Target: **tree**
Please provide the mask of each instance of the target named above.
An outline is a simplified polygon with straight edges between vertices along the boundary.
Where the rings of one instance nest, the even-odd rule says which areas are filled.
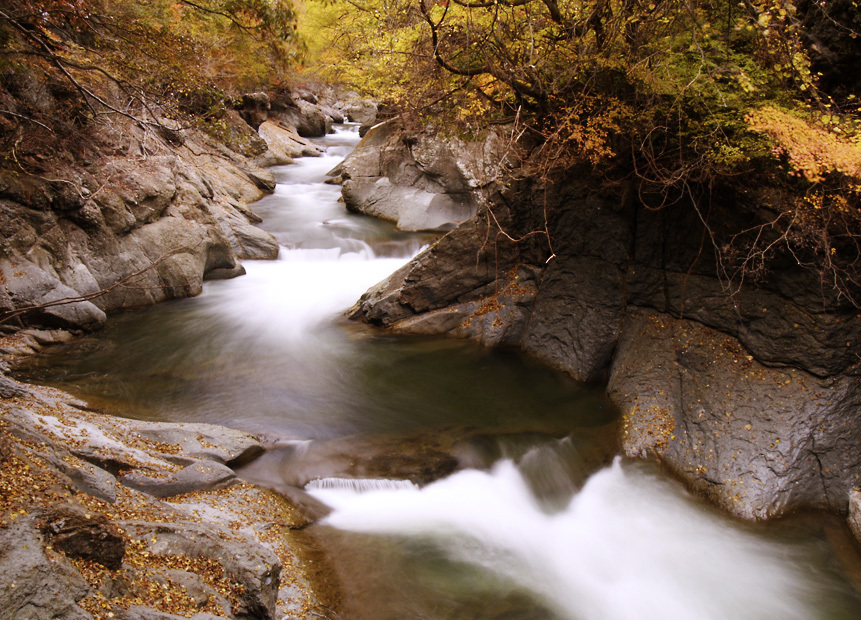
[[[365,80],[406,118],[473,133],[492,123],[511,123],[535,144],[524,164],[529,172],[550,182],[574,168],[595,174],[599,184],[631,187],[644,208],[658,209],[683,200],[706,217],[709,197],[744,180],[781,188],[784,198],[766,225],[734,235],[732,248],[716,244],[727,278],[739,280],[764,272],[755,268],[780,246],[820,271],[836,292],[858,305],[861,280],[861,169],[861,124],[857,99],[845,93],[833,99],[810,66],[815,25],[828,22],[852,41],[854,23],[841,24],[840,15],[817,6],[799,13],[794,0],[339,0],[318,5],[317,12],[349,14],[348,28],[362,35],[349,37],[342,58],[363,72],[355,81]]]

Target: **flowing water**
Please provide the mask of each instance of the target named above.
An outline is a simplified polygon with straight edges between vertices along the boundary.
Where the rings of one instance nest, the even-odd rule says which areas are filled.
[[[356,143],[355,127],[318,141],[327,155],[274,169],[279,185],[254,207],[283,248],[277,261],[244,262],[248,274],[234,280],[207,283],[201,296],[113,317],[104,331],[35,359],[22,377],[61,386],[88,399],[92,405],[146,419],[213,422],[254,431],[267,438],[274,448],[240,474],[291,493],[296,487],[327,508],[328,516],[312,528],[343,591],[340,618],[373,620],[425,618],[436,620],[520,619],[565,620],[847,619],[861,617],[856,550],[840,523],[818,515],[762,526],[742,524],[708,508],[651,465],[613,459],[616,413],[603,394],[510,353],[445,339],[399,338],[344,321],[343,313],[365,290],[404,264],[430,238],[396,232],[389,224],[345,212],[338,187],[325,184],[326,174]]]

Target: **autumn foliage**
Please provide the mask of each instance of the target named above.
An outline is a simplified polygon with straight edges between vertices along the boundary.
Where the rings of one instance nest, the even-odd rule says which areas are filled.
[[[699,210],[705,222],[713,196],[735,196],[740,200],[761,200],[741,188],[769,186],[783,192],[786,200],[737,206],[741,209],[764,207],[773,212],[757,232],[737,235],[732,248],[714,244],[726,274],[763,275],[744,272],[753,256],[760,265],[779,249],[795,255],[800,263],[819,269],[839,298],[861,304],[861,211],[859,207],[859,108],[848,79],[827,71],[829,59],[861,56],[855,16],[861,13],[851,0],[826,3],[787,0],[411,0],[330,0],[308,3],[304,19],[316,27],[310,49],[323,51],[321,69],[389,102],[405,121],[475,136],[491,124],[506,125],[531,147],[524,164],[528,172],[551,183],[570,174],[592,174],[600,185],[633,194],[645,208],[656,209],[681,202]]]

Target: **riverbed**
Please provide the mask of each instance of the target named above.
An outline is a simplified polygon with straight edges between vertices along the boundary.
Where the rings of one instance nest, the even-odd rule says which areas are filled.
[[[397,232],[390,224],[347,212],[326,175],[358,142],[354,126],[317,141],[326,154],[273,169],[279,186],[253,208],[282,246],[278,261],[245,261],[247,276],[207,283],[201,296],[112,317],[104,331],[35,358],[23,378],[56,385],[88,400],[92,406],[144,419],[216,423],[256,432],[273,448],[241,473],[249,480],[283,489],[299,489],[331,512],[308,530],[319,540],[342,592],[339,615],[346,619],[426,618],[435,620],[522,619],[622,620],[631,619],[845,619],[861,617],[857,550],[838,518],[808,514],[767,525],[751,525],[729,518],[689,494],[655,464],[631,462],[616,457],[617,412],[599,387],[584,385],[511,352],[448,339],[399,337],[345,320],[344,313],[364,291],[409,261],[433,236]]]

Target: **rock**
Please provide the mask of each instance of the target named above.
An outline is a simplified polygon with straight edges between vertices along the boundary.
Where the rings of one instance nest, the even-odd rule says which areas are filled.
[[[190,523],[177,524],[165,523],[147,523],[126,521],[119,524],[132,539],[145,543],[149,552],[158,555],[174,555],[215,559],[220,562],[234,581],[244,587],[238,606],[233,610],[236,617],[241,619],[268,620],[275,617],[275,604],[279,586],[281,566],[276,556],[267,548],[235,537],[229,530],[221,531],[214,526],[207,527]]]
[[[220,226],[237,257],[245,259],[260,260],[272,260],[277,258],[280,248],[276,239],[269,233],[249,223],[246,217],[234,211],[224,211],[218,219]]]
[[[203,607],[211,599],[215,599],[219,598],[218,593],[212,588],[208,586],[200,576],[194,573],[180,570],[163,570],[155,579],[157,582],[170,583],[174,584],[182,588],[198,607]]]
[[[155,472],[151,475],[141,468],[119,476],[119,482],[126,486],[153,496],[163,498],[199,491],[208,491],[226,487],[233,483],[236,477],[233,471],[226,466],[219,463],[199,461],[184,467],[174,474],[165,476],[162,472]]]
[[[505,157],[486,144],[498,144],[493,139],[479,145],[465,143],[454,139],[447,141],[425,134],[407,136],[399,130],[393,121],[376,126],[365,135],[357,147],[340,166],[338,172],[343,179],[342,191],[347,208],[395,222],[401,230],[445,230],[465,221],[475,214],[482,196],[474,191],[492,181],[496,177],[489,172],[504,161]],[[484,161],[484,156],[498,158],[494,165]],[[478,160],[484,164],[466,164]]]
[[[246,173],[253,183],[259,188],[265,192],[270,193],[274,191],[276,184],[273,174],[269,171],[264,169],[250,169],[245,171]]]
[[[79,462],[73,465],[63,460],[62,456],[65,451],[58,446],[40,454],[62,473],[68,477],[73,487],[76,491],[88,494],[112,504],[117,500],[117,481],[115,477],[103,469],[87,462]]]
[[[539,191],[527,178],[491,197],[478,215],[451,231],[387,279],[368,291],[350,311],[351,317],[406,333],[445,334],[515,347],[584,381],[609,381],[609,391],[626,416],[624,449],[631,456],[657,458],[691,487],[734,514],[751,519],[764,519],[807,508],[846,512],[848,491],[861,483],[861,432],[856,413],[861,407],[860,363],[861,321],[856,310],[824,296],[815,275],[779,259],[768,281],[728,295],[713,256],[700,245],[708,238],[693,207],[668,207],[657,214],[638,207],[626,195],[598,192],[575,176]],[[370,170],[386,160],[391,137],[373,131],[364,140],[377,146],[360,153],[351,165]],[[715,205],[710,216],[714,235],[735,212],[731,205]]]
[[[48,345],[64,343],[68,343],[74,340],[75,336],[66,330],[45,330],[29,329],[20,331],[17,333],[34,338],[40,345]]]
[[[279,93],[272,99],[270,117],[284,122],[294,127],[300,136],[307,138],[312,137],[323,137],[328,133],[327,117],[315,103],[299,98],[291,98],[285,93]]]
[[[855,414],[861,406],[861,386],[852,378],[819,379],[801,370],[768,368],[760,364],[734,339],[696,323],[674,319],[651,311],[633,310],[626,317],[608,388],[611,398],[622,408],[624,419],[623,449],[630,456],[656,455],[668,467],[684,478],[688,484],[733,514],[752,519],[767,519],[806,507],[846,513],[848,493],[861,483],[861,426]]]
[[[153,609],[136,605],[131,605],[128,610],[119,610],[116,616],[119,620],[189,620],[186,616],[181,616],[158,611]],[[225,617],[212,615],[207,613],[197,613],[191,616],[190,620],[226,620]]]
[[[345,121],[344,115],[339,111],[332,107],[321,105],[320,108],[324,115],[328,117],[333,123],[338,124],[343,124]]]
[[[117,527],[102,514],[87,512],[82,508],[69,504],[59,504],[50,508],[39,517],[38,527],[52,546],[69,556],[91,560],[113,570],[119,569],[122,565],[126,543]]]
[[[850,492],[849,501],[849,510],[848,523],[852,532],[857,540],[861,543],[861,490],[855,488]]]
[[[300,136],[295,128],[281,121],[270,119],[260,125],[258,129],[259,134],[266,142],[271,151],[283,159],[283,163],[292,163],[293,158],[305,156],[321,156],[321,151],[307,139]]]
[[[62,283],[58,279],[26,260],[14,262],[3,260],[0,264],[0,282],[5,282],[5,292],[17,309],[33,308],[26,313],[28,320],[35,324],[66,329],[80,329],[92,331],[101,327],[106,321],[106,313],[89,301],[72,301],[81,298],[82,294]]]
[[[238,263],[232,268],[219,268],[210,270],[204,274],[204,281],[232,279],[247,274],[244,266]]]
[[[267,120],[271,104],[269,97],[265,92],[255,92],[242,95],[239,102],[239,114],[250,126],[256,130],[261,124]]]
[[[256,437],[246,432],[216,425],[199,423],[169,423],[123,420],[121,424],[129,434],[154,442],[179,448],[182,455],[192,458],[213,461],[233,467],[238,467],[252,460],[264,452],[264,448]]]
[[[345,116],[348,121],[362,124],[375,119],[377,110],[377,105],[374,101],[362,97],[354,92],[349,92],[341,95],[341,100],[335,104]]]
[[[30,392],[23,385],[9,378],[4,375],[0,375],[0,398],[8,399],[27,396]]]
[[[271,258],[277,255],[278,244],[267,234],[249,225],[255,219],[247,205],[275,187],[272,174],[253,165],[268,150],[262,138],[231,109],[224,117],[224,143],[197,129],[184,128],[182,142],[165,142],[127,119],[118,120],[110,130],[90,137],[93,154],[86,167],[71,155],[65,160],[59,154],[49,177],[70,180],[60,190],[73,192],[68,197],[47,181],[4,173],[0,201],[0,235],[5,239],[4,256],[0,263],[0,311],[12,311],[40,305],[17,318],[17,326],[93,331],[105,323],[105,313],[200,293],[204,275],[217,269],[234,270],[236,255]]]
[[[3,578],[4,587],[0,588],[0,607],[3,617],[18,620],[92,620],[91,616],[75,604],[89,593],[89,585],[61,554],[54,554],[49,558],[43,550],[42,542],[37,535],[33,517],[19,518],[11,525],[0,529],[0,574]]]

